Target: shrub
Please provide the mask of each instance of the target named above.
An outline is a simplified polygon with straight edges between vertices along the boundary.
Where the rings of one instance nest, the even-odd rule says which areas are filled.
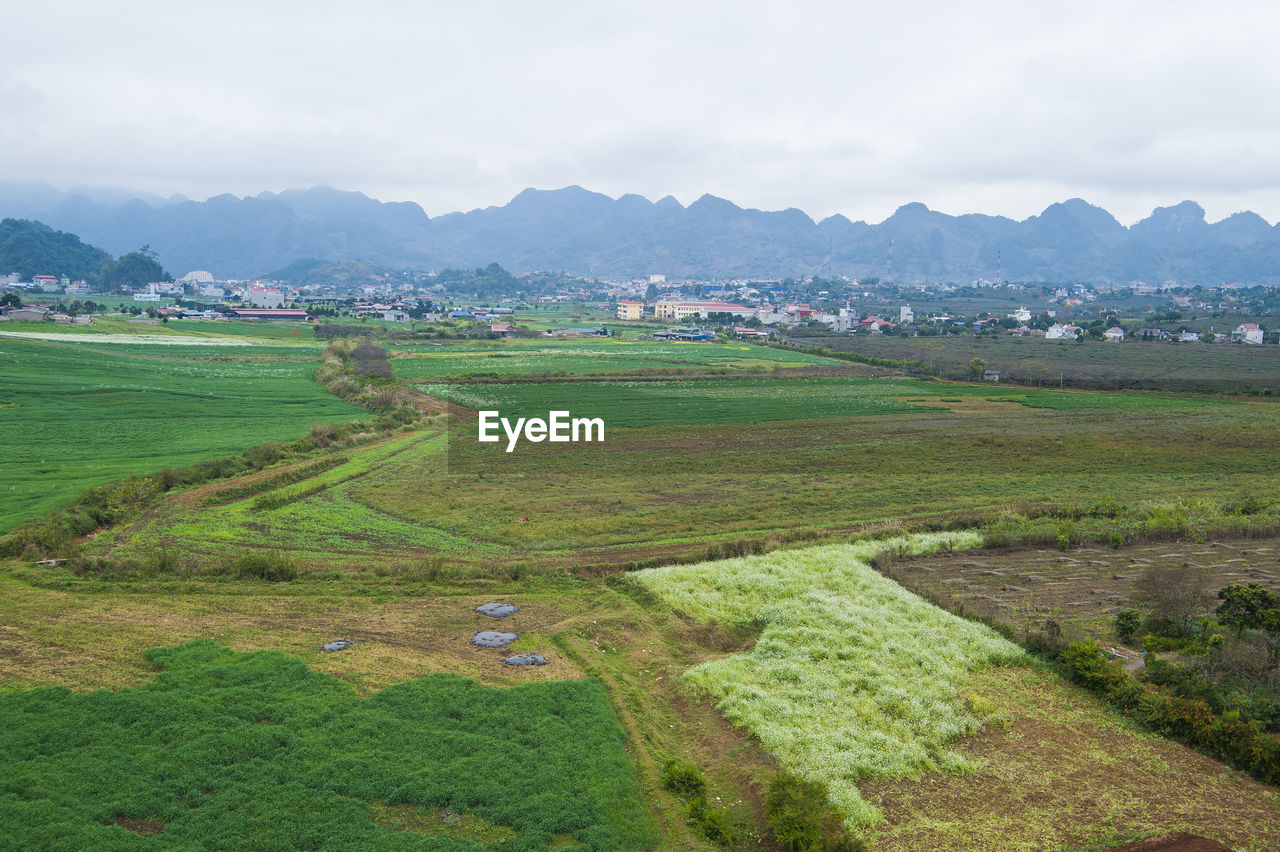
[[[689,808],[689,820],[702,836],[711,842],[721,846],[729,846],[735,843],[735,834],[724,813],[709,806],[704,796],[691,801]]]
[[[1140,628],[1142,619],[1137,611],[1130,609],[1125,609],[1116,613],[1113,620],[1114,629],[1118,637],[1125,642],[1132,640]]]
[[[299,574],[297,567],[287,556],[278,552],[244,554],[236,559],[233,566],[234,574],[238,579],[259,579],[273,582],[290,581],[296,579]]]
[[[1071,679],[1088,688],[1108,695],[1123,683],[1127,676],[1123,670],[1103,657],[1100,647],[1092,641],[1070,643],[1059,657],[1059,662],[1063,665]]]
[[[682,799],[689,800],[705,796],[706,783],[704,778],[697,768],[690,763],[672,759],[664,765],[662,773],[662,787]]]
[[[846,834],[841,826],[846,815],[828,805],[828,790],[824,784],[804,779],[784,771],[777,776],[772,783],[765,803],[765,820],[778,845],[787,852],[854,852],[865,847],[860,841]]]

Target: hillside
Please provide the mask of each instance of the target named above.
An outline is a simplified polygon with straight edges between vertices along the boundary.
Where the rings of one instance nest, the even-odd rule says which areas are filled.
[[[92,245],[87,245],[75,234],[56,231],[40,222],[6,218],[0,222],[0,274],[16,273],[24,280],[30,280],[32,276],[39,274],[65,275],[73,279],[94,279],[101,274],[105,265],[112,260],[111,256]]]
[[[199,203],[177,196],[170,199],[62,192],[43,185],[0,184],[0,215],[40,219],[120,254],[148,242],[174,272],[206,268],[219,277],[257,277],[301,261],[362,261],[397,268],[474,268],[497,262],[510,271],[558,270],[581,275],[634,275],[658,271],[673,276],[721,277],[823,275],[885,276],[890,268],[898,281],[966,281],[1000,275],[1011,280],[1081,281],[1175,280],[1190,284],[1280,282],[1280,231],[1249,211],[1210,224],[1202,207],[1191,201],[1157,209],[1147,218],[1126,228],[1109,213],[1078,198],[1055,204],[1024,220],[975,214],[948,216],[918,203],[906,204],[881,223],[854,222],[838,215],[816,222],[801,210],[758,211],[707,194],[686,207],[670,196],[654,202],[632,193],[615,199],[574,186],[556,190],[525,190],[505,205],[430,217],[417,203],[383,203],[359,193],[320,187],[243,197],[220,195]]]

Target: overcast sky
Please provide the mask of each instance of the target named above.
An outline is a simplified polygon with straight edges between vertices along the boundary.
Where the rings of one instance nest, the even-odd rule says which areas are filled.
[[[579,185],[614,196],[629,192],[690,203],[706,192],[759,209],[799,208],[818,219],[834,213],[878,223],[910,200],[950,213],[982,212],[1022,218],[1075,195],[1105,207],[1127,224],[1183,199],[1199,200],[1213,220],[1250,208],[1274,223],[1280,216],[1280,7],[1271,2],[1136,2],[1008,3],[904,2],[527,2],[293,2],[135,3],[7,3],[0,32],[0,180],[117,186],[196,198],[326,184],[388,200],[416,200],[431,215],[504,203],[523,188]]]

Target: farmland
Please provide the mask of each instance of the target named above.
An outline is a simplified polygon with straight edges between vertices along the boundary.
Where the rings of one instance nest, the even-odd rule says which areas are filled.
[[[1069,551],[1032,549],[1003,552],[935,555],[893,563],[890,572],[898,582],[932,599],[943,595],[967,612],[975,613],[1007,625],[1022,636],[1041,628],[1047,619],[1057,621],[1072,639],[1094,636],[1112,637],[1112,618],[1118,610],[1129,608],[1136,581],[1144,569],[1153,565],[1191,563],[1207,572],[1209,587],[1216,590],[1228,584],[1255,582],[1280,591],[1280,549],[1273,539],[1245,540],[1140,543],[1121,549],[1093,546]]]
[[[128,344],[71,344],[0,337],[0,443],[8,449],[0,463],[0,532],[66,502],[88,486],[241,451],[252,445],[295,437],[317,422],[349,420],[368,412],[330,396],[311,379],[317,350],[257,345],[231,347]]]
[[[646,849],[655,838],[623,747],[623,734],[598,681],[559,681],[495,690],[454,675],[436,674],[399,683],[362,700],[340,679],[315,673],[279,651],[236,653],[206,639],[147,652],[147,659],[162,670],[154,681],[125,692],[73,693],[61,688],[30,691],[0,697],[0,706],[9,722],[0,738],[0,819],[10,840],[27,849],[45,845],[99,848],[124,844],[130,833],[164,834],[167,845],[228,849],[278,847],[463,850],[517,836],[523,849],[546,849],[550,845],[602,851]]]
[[[917,550],[978,545],[974,534],[946,534],[853,546],[837,546],[689,566],[650,569],[637,575],[637,580],[677,608],[705,620],[719,620],[764,630],[750,652],[697,666],[683,675],[690,684],[712,695],[728,719],[749,729],[788,766],[827,786],[833,801],[848,814],[852,828],[876,823],[881,815],[861,800],[855,783],[861,779],[900,777],[941,770],[959,771],[973,767],[945,747],[951,741],[978,728],[980,720],[964,711],[954,692],[962,674],[984,666],[1025,662],[1022,650],[993,632],[932,607],[870,569],[866,562],[877,549]]]
[[[731,725],[682,673],[728,665],[760,644],[757,632],[789,629],[781,609],[745,629],[726,620],[708,621],[704,615],[727,606],[703,592],[685,599],[691,616],[678,612],[634,582],[541,577],[461,580],[446,568],[310,573],[291,583],[265,583],[191,574],[107,578],[11,564],[0,568],[7,627],[0,634],[0,679],[13,686],[70,687],[74,696],[96,689],[149,688],[157,672],[138,649],[208,637],[240,652],[276,648],[349,686],[324,688],[349,707],[352,693],[367,700],[397,683],[418,690],[416,679],[434,672],[505,689],[523,683],[555,687],[591,676],[602,683],[627,735],[627,747],[665,848],[716,849],[685,821],[680,803],[660,786],[662,766],[674,756],[692,761],[706,777],[709,799],[738,834],[740,849],[769,848],[757,839],[764,797],[779,764],[747,729]],[[960,700],[959,717],[984,723],[941,749],[966,771],[863,779],[852,792],[884,817],[865,830],[875,849],[946,850],[978,847],[997,831],[1007,848],[1055,847],[1156,831],[1191,830],[1257,851],[1280,843],[1280,797],[1271,790],[1179,745],[1141,735],[1112,718],[1095,700],[1046,671],[1026,666],[927,668],[951,679],[952,693],[938,692],[945,708]],[[353,826],[399,826],[425,834],[470,829],[481,843],[510,835],[501,823],[464,809],[405,808],[382,799],[350,812]],[[860,611],[875,618],[871,642],[882,625],[891,645],[906,645],[874,670],[882,679],[934,625],[949,623],[945,614],[906,602],[885,622],[877,607],[856,597],[837,607],[848,615],[817,628],[836,631],[832,648],[844,647],[839,630]],[[521,647],[545,653],[551,664],[540,669],[512,669],[501,664],[502,652],[473,648],[466,639],[494,623],[473,610],[488,599],[515,602],[522,609],[501,625],[521,633]],[[822,575],[838,589],[850,580],[869,591],[885,581],[830,561],[831,548],[776,554],[774,564],[827,564]],[[119,816],[135,827],[173,822],[195,827],[197,815],[180,807],[164,813],[117,810],[104,803],[93,831],[107,831]],[[724,587],[787,600],[780,586],[726,583]],[[319,643],[340,637],[356,640],[350,651],[325,655]],[[831,675],[820,655],[795,661],[821,677]],[[710,580],[714,563],[677,570]],[[741,613],[760,612],[748,599],[736,596]],[[927,616],[925,626],[906,626],[897,618]],[[30,700],[31,692],[17,691],[14,700]],[[87,694],[101,704],[111,695]],[[123,804],[148,804],[140,796]]]
[[[534,374],[578,376],[633,372],[670,373],[705,370],[719,372],[767,371],[810,365],[840,366],[840,362],[828,358],[740,343],[695,343],[657,342],[615,339],[517,340],[437,345],[404,343],[395,345],[395,373],[398,378],[413,382],[453,378],[515,376]]]
[[[177,487],[81,544],[63,566],[0,562],[0,699],[11,716],[40,711],[86,730],[80,749],[20,769],[58,830],[91,845],[157,830],[156,843],[236,845],[237,838],[263,830],[285,847],[325,836],[371,847],[773,849],[766,798],[784,770],[825,784],[837,820],[879,849],[970,849],[997,835],[1011,848],[1090,847],[1167,830],[1193,831],[1256,850],[1280,844],[1280,800],[1275,791],[1177,744],[1144,734],[993,631],[924,602],[947,589],[966,611],[984,601],[1011,627],[1072,613],[1086,633],[1107,619],[1134,564],[1213,550],[1223,577],[1274,574],[1268,542],[1194,545],[1183,540],[1271,524],[1276,511],[1264,500],[1243,516],[1229,501],[1273,488],[1280,427],[1274,400],[980,385],[912,379],[788,350],[604,340],[388,343],[397,379],[439,400],[425,419],[292,455],[235,477]],[[109,479],[303,434],[313,423],[362,415],[313,382],[321,348],[311,341],[242,337],[240,346],[0,339],[7,399],[33,425],[10,434],[29,457],[40,434],[85,455],[93,447],[65,424],[157,443],[101,476]],[[474,408],[520,418],[558,409],[606,420],[604,444],[478,445]],[[104,773],[120,749],[133,749],[150,777],[178,773],[199,798],[119,774],[133,796],[63,798],[73,767]],[[474,608],[493,599],[521,606],[502,627],[521,634],[511,649],[545,654],[548,665],[518,670],[468,638],[494,624]],[[86,706],[165,723],[171,753],[85,721]],[[230,730],[244,732],[240,778],[196,754]],[[672,761],[685,761],[707,791],[697,811],[666,783]],[[97,470],[66,467],[62,497],[14,509],[17,519],[67,501]],[[975,550],[985,544],[1065,540],[1069,551]],[[409,769],[380,746],[388,737],[434,759]],[[491,783],[503,748],[520,754],[508,788]],[[273,773],[299,762],[326,768],[281,786]],[[39,726],[13,732],[15,748],[50,738]],[[87,386],[121,398],[118,410],[79,396]],[[353,638],[353,649],[327,655],[321,643]],[[0,809],[35,807],[5,789]],[[515,799],[547,803],[534,814],[515,811]],[[193,440],[210,432],[228,440],[217,450]],[[394,715],[408,701],[440,714]],[[884,541],[920,529],[951,531]]]
[[[1183,344],[1131,341],[1120,343],[1057,341],[988,336],[900,337],[885,335],[827,336],[807,338],[800,334],[795,341],[869,356],[923,361],[941,375],[960,379],[968,375],[970,359],[983,358],[988,369],[1001,371],[1006,381],[1042,385],[1110,389],[1128,388],[1185,392],[1209,392],[1237,394],[1280,392],[1280,347],[1219,344]]]
[[[997,515],[1011,506],[1084,503],[1107,494],[1123,494],[1129,503],[1216,497],[1227,487],[1264,489],[1272,479],[1280,426],[1269,401],[1225,403],[1195,398],[1008,389],[903,380],[808,379],[767,382],[728,380],[702,382],[455,385],[455,400],[545,416],[548,407],[570,406],[575,415],[604,417],[608,425],[604,444],[527,444],[508,454],[497,444],[476,444],[474,422],[464,416],[345,453],[349,460],[312,478],[279,488],[284,501],[274,508],[253,505],[259,496],[209,506],[204,500],[222,486],[171,496],[133,525],[105,532],[92,545],[94,553],[143,554],[176,549],[195,565],[216,562],[242,548],[286,548],[306,564],[393,564],[436,557],[475,567],[617,565],[660,557],[699,555],[720,542],[782,540],[853,532],[905,522]]]

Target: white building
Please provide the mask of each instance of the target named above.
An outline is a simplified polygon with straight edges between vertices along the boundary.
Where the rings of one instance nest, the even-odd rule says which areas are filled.
[[[910,306],[901,306],[899,312],[899,318],[898,322],[901,324],[912,323],[914,322],[914,313]]]
[[[1257,324],[1253,323],[1243,323],[1231,332],[1231,338],[1232,342],[1242,342],[1248,344],[1262,344],[1264,341],[1264,334]]]
[[[285,301],[284,296],[279,288],[252,288],[248,291],[247,300],[251,305],[258,308],[271,309],[283,308]]]

